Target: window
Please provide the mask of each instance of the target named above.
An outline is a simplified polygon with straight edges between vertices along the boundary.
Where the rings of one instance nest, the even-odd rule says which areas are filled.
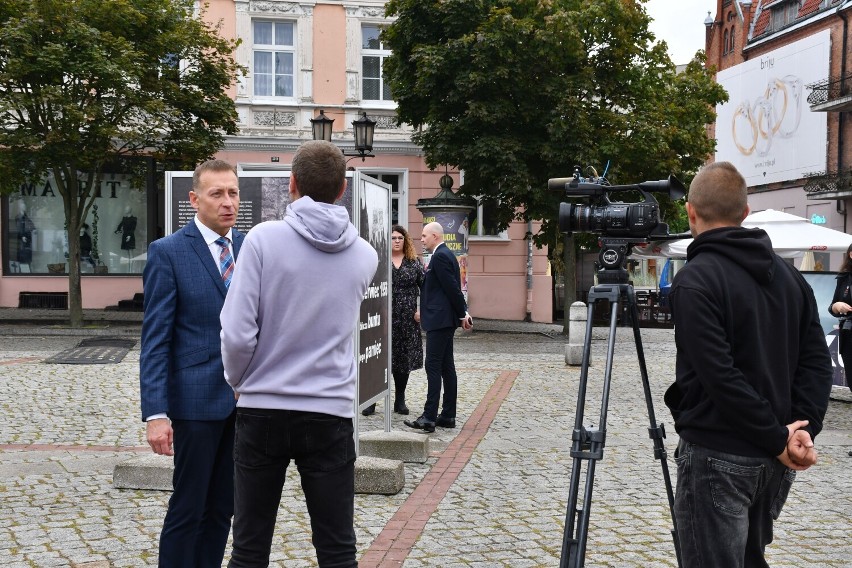
[[[508,235],[506,231],[498,231],[497,228],[496,218],[497,202],[493,200],[479,199],[477,209],[471,212],[469,216],[470,236],[474,238],[481,237],[491,238],[508,239]]]
[[[384,80],[382,73],[382,66],[385,58],[392,53],[385,48],[380,39],[381,27],[373,25],[364,25],[362,29],[362,99],[367,100],[393,101],[389,85]]]
[[[729,37],[728,30],[724,30],[724,43],[723,54],[727,54],[729,50]]]
[[[406,200],[406,194],[402,189],[405,183],[403,173],[396,173],[377,171],[372,171],[365,169],[361,169],[360,171],[391,186],[391,224],[400,224],[407,227],[408,218],[407,213],[408,204]]]
[[[400,224],[400,211],[402,207],[407,207],[407,203],[402,203],[401,200],[402,195],[400,193],[400,174],[379,174],[373,177],[375,177],[381,181],[390,185],[391,187],[391,205],[392,209],[391,214],[391,224]]]
[[[105,175],[98,190],[94,204],[84,219],[79,238],[81,259],[80,268],[82,274],[140,274],[145,267],[148,238],[147,225],[147,190],[141,190],[138,176],[119,172]],[[67,274],[70,260],[63,201],[53,175],[48,173],[42,180],[24,182],[3,200],[3,274],[28,275],[50,275]],[[80,174],[82,182],[86,174]]]
[[[791,0],[788,2],[779,4],[772,6],[770,13],[770,29],[777,30],[791,23],[797,18],[800,7],[800,0]]]
[[[294,97],[294,60],[295,56],[294,39],[294,24],[290,22],[253,21],[253,59],[254,95],[260,97]]]

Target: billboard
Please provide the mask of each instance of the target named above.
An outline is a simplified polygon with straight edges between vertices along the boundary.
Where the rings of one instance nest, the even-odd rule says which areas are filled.
[[[805,86],[829,77],[830,32],[825,30],[717,73],[717,82],[725,88],[729,95],[729,101],[718,106],[716,128],[717,142],[716,161],[731,161],[745,177],[749,187],[802,178],[805,173],[826,171],[827,115],[822,112],[812,112],[806,102]]]

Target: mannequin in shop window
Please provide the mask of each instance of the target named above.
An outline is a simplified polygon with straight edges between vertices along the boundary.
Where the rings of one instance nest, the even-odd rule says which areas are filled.
[[[135,249],[135,232],[137,224],[137,218],[133,215],[130,207],[126,207],[124,213],[123,217],[117,228],[114,232],[116,234],[121,234],[121,241],[120,248],[125,251],[129,259],[132,251]]]
[[[82,233],[79,240],[80,246],[80,255],[81,263],[86,261],[94,270],[96,263],[92,256],[92,239],[89,233],[89,224],[82,224]]]
[[[26,204],[23,202],[19,202],[19,211],[15,219],[15,224],[18,244],[17,255],[17,263],[29,265],[31,263],[33,250],[32,245],[33,232],[36,230],[33,222],[27,214]]]

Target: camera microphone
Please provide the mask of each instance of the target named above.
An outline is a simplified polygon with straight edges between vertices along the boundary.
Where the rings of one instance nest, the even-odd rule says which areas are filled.
[[[575,182],[577,181],[575,177],[569,177],[565,178],[553,178],[548,180],[548,190],[555,191],[564,191],[571,182]]]

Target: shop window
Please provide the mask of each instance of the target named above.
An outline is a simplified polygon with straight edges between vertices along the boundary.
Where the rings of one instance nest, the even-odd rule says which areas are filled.
[[[290,98],[294,97],[295,87],[294,61],[295,57],[294,32],[294,22],[268,21],[256,20],[253,23],[253,64],[254,96],[259,97],[271,97]]]
[[[93,205],[85,219],[80,234],[81,274],[141,274],[146,261],[147,235],[147,193],[137,182],[139,178],[123,174],[106,174]],[[5,198],[4,240],[4,273],[16,275],[49,274],[66,274],[68,270],[68,242],[63,201],[52,175],[40,181],[24,183]]]
[[[391,51],[386,49],[380,38],[381,28],[375,25],[363,25],[362,30],[362,100],[369,100],[392,102],[392,97],[389,84],[384,80],[382,68],[385,58],[391,55]]]
[[[470,229],[470,238],[477,238],[500,239],[508,240],[508,231],[498,231],[496,210],[497,211],[498,202],[494,200],[480,198],[476,209],[468,216],[468,222]]]

